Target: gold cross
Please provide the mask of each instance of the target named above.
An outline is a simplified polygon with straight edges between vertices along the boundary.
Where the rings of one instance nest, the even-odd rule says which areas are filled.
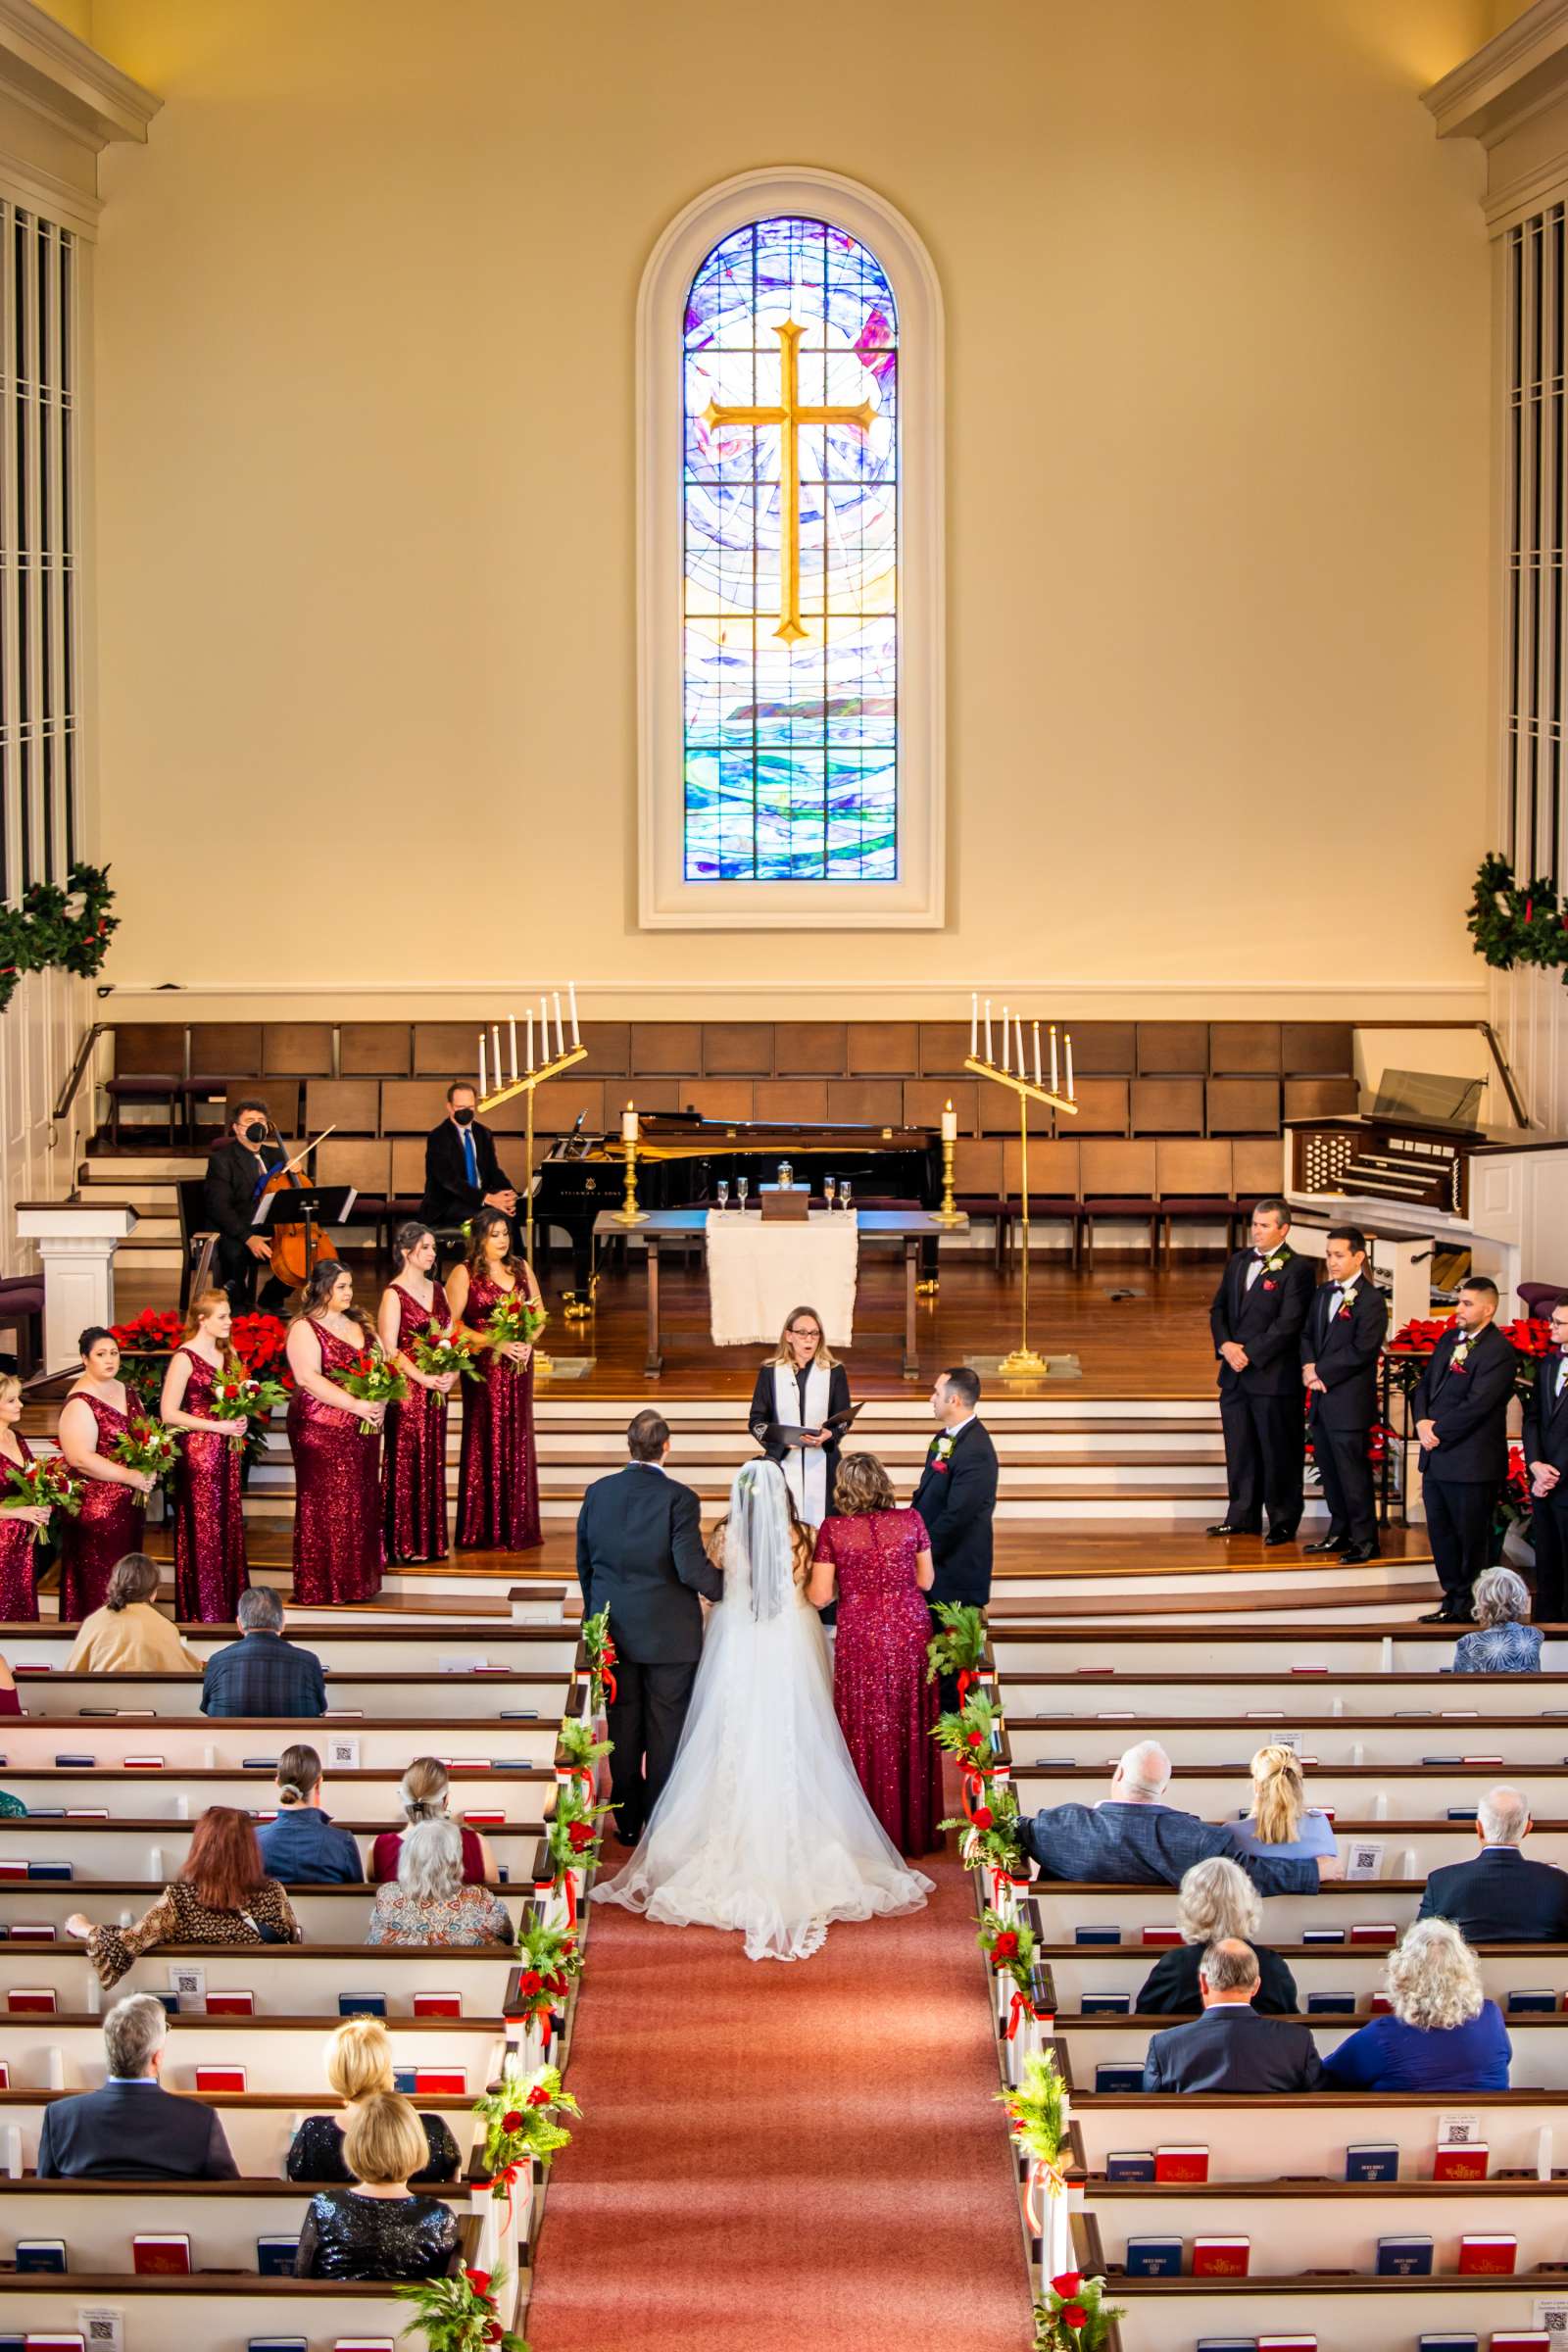
[[[781,583],[780,621],[774,635],[790,643],[808,636],[800,616],[800,496],[798,431],[803,424],[847,423],[866,432],[876,413],[868,400],[855,406],[802,407],[799,402],[799,344],[807,329],[791,319],[776,328],[781,344],[782,401],[778,407],[721,406],[711,399],[702,418],[710,429],[721,424],[781,427]]]

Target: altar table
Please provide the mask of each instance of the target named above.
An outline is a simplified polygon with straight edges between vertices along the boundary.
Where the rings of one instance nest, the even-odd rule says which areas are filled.
[[[829,1348],[847,1349],[853,1343],[858,1250],[858,1212],[822,1209],[802,1221],[780,1221],[742,1211],[710,1210],[706,1232],[711,1340],[716,1347],[777,1345],[786,1317],[804,1302],[816,1308]]]

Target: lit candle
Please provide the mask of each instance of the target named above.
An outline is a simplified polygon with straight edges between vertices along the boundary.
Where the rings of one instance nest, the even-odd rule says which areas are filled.
[[[1015,1016],[1017,1057],[1016,1068],[1019,1079],[1027,1079],[1024,1051],[1024,1040],[1021,1016]]]
[[[956,1142],[957,1134],[957,1116],[951,1100],[946,1104],[941,1116],[941,1136],[944,1143]]]
[[[1054,1095],[1058,1092],[1057,1037],[1056,1024],[1051,1023],[1050,1029],[1051,1075],[1050,1090]]]
[[[514,1015],[509,1017],[509,1038],[511,1077],[513,1083],[516,1082],[519,1075],[517,1048],[516,1019]]]
[[[478,1092],[481,1099],[487,1094],[486,1076],[486,1043],[482,1029],[478,1038]]]
[[[985,1027],[985,1059],[988,1064],[993,1063],[993,1051],[991,1005],[991,1001],[986,999],[984,1007]]]
[[[493,1083],[498,1091],[503,1084],[503,1064],[500,1039],[499,1022],[492,1024],[491,1032],[493,1048]]]
[[[1043,1087],[1040,1027],[1039,1020],[1035,1019],[1032,1024],[1033,1048],[1035,1074],[1035,1084],[1038,1089]]]
[[[973,992],[971,1000],[971,1024],[970,1054],[971,1058],[978,1056],[979,1001],[977,992]]]
[[[629,1102],[622,1116],[621,1126],[623,1142],[634,1143],[638,1140],[639,1130],[638,1115],[633,1104]]]
[[[1002,1006],[1001,1023],[1002,1056],[1000,1068],[1005,1074],[1009,1068],[1010,1033],[1009,1012],[1007,1004]]]
[[[1065,1092],[1067,1101],[1075,1101],[1072,1041],[1070,1032],[1064,1034],[1065,1059]]]
[[[531,1073],[534,1067],[533,1015],[531,1004],[527,1011],[525,1021],[525,1037],[526,1068]]]
[[[568,983],[568,1003],[573,1048],[580,1046],[580,1038],[574,980]]]
[[[564,1034],[563,1022],[562,998],[557,990],[554,994],[554,1004],[557,1035],[557,1050],[559,1055],[564,1053]]]

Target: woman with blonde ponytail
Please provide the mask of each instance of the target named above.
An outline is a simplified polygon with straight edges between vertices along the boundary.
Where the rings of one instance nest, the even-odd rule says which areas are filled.
[[[1253,1804],[1231,1825],[1242,1851],[1284,1859],[1315,1859],[1337,1854],[1333,1826],[1324,1812],[1306,1806],[1302,1765],[1294,1748],[1272,1742],[1256,1751],[1251,1761]]]

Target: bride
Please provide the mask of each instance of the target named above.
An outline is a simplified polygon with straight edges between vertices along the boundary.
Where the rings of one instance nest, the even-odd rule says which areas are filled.
[[[742,1932],[749,1959],[801,1960],[819,1950],[831,1922],[906,1913],[922,1907],[934,1882],[907,1866],[880,1826],[863,1793],[835,1715],[825,1636],[797,1572],[784,1478],[776,1463],[759,1459],[744,1466],[733,1483],[725,1546],[723,1597],[712,1610],[687,1721],[671,1775],[630,1863],[593,1894],[674,1926],[699,1925]]]

